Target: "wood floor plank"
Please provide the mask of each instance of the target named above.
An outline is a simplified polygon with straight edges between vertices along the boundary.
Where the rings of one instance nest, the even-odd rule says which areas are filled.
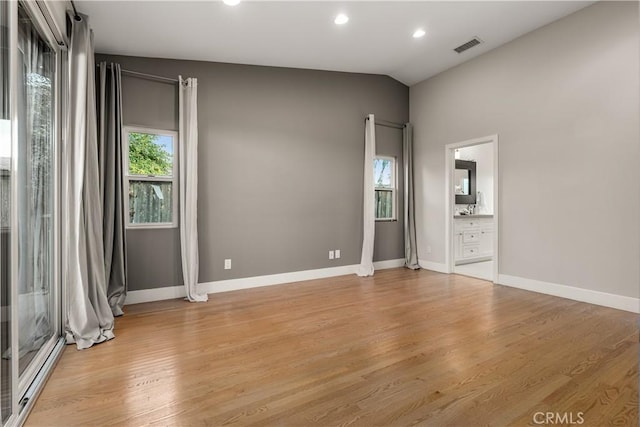
[[[496,285],[477,279],[422,270],[390,269],[369,278],[348,276],[216,294],[206,303],[192,304],[178,300],[127,306],[125,316],[116,320],[116,339],[82,352],[68,346],[27,421],[27,426],[112,425],[310,426],[493,425],[532,425],[535,412],[584,413],[585,425],[638,425],[638,317],[630,313]]]

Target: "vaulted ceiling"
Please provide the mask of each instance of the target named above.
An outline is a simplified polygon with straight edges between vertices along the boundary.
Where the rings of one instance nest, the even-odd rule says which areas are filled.
[[[96,52],[125,55],[223,62],[379,74],[389,75],[409,86],[470,59],[593,3],[589,1],[473,1],[469,2],[447,1],[244,1],[236,6],[228,6],[220,1],[100,1],[76,1],[78,11],[89,15],[91,25],[94,30]],[[474,38],[479,37],[483,43],[460,54],[452,49]],[[349,16],[349,23],[337,26],[333,20],[340,12]],[[415,29],[423,28],[427,35],[421,38],[412,37]]]

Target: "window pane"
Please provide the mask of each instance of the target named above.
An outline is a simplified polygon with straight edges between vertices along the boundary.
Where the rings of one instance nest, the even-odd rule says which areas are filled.
[[[148,133],[129,132],[129,174],[135,175],[154,176],[172,176],[174,145],[173,137],[168,135],[160,135]]]
[[[18,8],[18,49],[16,53],[20,71],[17,75],[18,144],[17,151],[17,168],[15,172],[18,190],[16,200],[18,216],[17,238],[18,242],[18,279],[19,373],[21,374],[28,368],[39,351],[56,332],[54,313],[55,303],[55,283],[54,256],[56,249],[54,238],[54,226],[57,218],[54,209],[55,171],[55,109],[56,53],[42,37],[20,2]]]
[[[393,219],[393,192],[385,190],[375,190],[375,219]]]
[[[8,16],[8,2],[4,1],[0,1],[0,119],[5,120],[9,120],[9,34],[8,27],[9,23]]]
[[[11,202],[10,196],[11,190],[11,140],[9,106],[9,72],[8,55],[9,51],[8,10],[9,2],[0,1],[0,412],[1,416],[0,425],[5,424],[12,412],[11,398],[12,394],[12,361],[8,356],[10,351],[12,319],[11,314],[11,302],[12,298],[10,286],[11,278],[11,258],[10,254],[11,244],[10,222]]]
[[[173,186],[171,182],[136,181],[131,179],[129,189],[129,206],[130,224],[136,224],[159,223],[171,223],[173,220],[173,213],[172,209],[173,203]]]
[[[383,187],[393,188],[392,168],[393,170],[392,160],[378,158],[374,160],[374,183],[375,187]]]

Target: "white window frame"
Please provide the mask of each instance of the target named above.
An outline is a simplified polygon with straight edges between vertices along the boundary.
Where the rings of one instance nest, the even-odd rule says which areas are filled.
[[[174,228],[178,228],[178,201],[179,197],[178,176],[178,165],[179,147],[178,132],[169,130],[148,128],[137,126],[123,126],[123,152],[124,184],[124,205],[126,220],[126,228],[133,229],[145,229]],[[129,173],[129,133],[145,133],[166,136],[171,136],[173,139],[173,163],[171,176],[137,175]],[[129,204],[129,197],[130,181],[171,182],[173,195],[172,206],[172,222],[156,223],[145,223],[137,224],[131,223]]]
[[[375,187],[374,191],[391,191],[392,195],[392,218],[378,218],[376,215],[375,221],[380,222],[386,222],[397,221],[397,185],[398,181],[397,176],[397,161],[396,157],[391,156],[379,155],[374,156],[374,161],[379,159],[382,160],[387,160],[391,161],[391,166],[392,168],[391,173],[392,185],[390,190],[388,187]],[[374,186],[375,184],[375,176],[374,178]],[[375,212],[375,205],[374,210]]]

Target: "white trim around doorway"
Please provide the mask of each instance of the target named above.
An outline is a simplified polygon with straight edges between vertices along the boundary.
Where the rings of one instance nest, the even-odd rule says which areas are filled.
[[[453,216],[455,209],[455,198],[453,197],[452,186],[454,178],[455,168],[455,150],[460,148],[473,146],[488,143],[493,143],[493,154],[494,158],[493,171],[493,187],[494,192],[493,199],[494,245],[493,266],[493,283],[498,283],[499,267],[499,198],[499,157],[498,134],[487,136],[445,145],[445,231],[446,235],[445,244],[445,262],[447,273],[453,273],[455,260],[454,253],[453,237],[454,230],[453,223],[454,219]]]

